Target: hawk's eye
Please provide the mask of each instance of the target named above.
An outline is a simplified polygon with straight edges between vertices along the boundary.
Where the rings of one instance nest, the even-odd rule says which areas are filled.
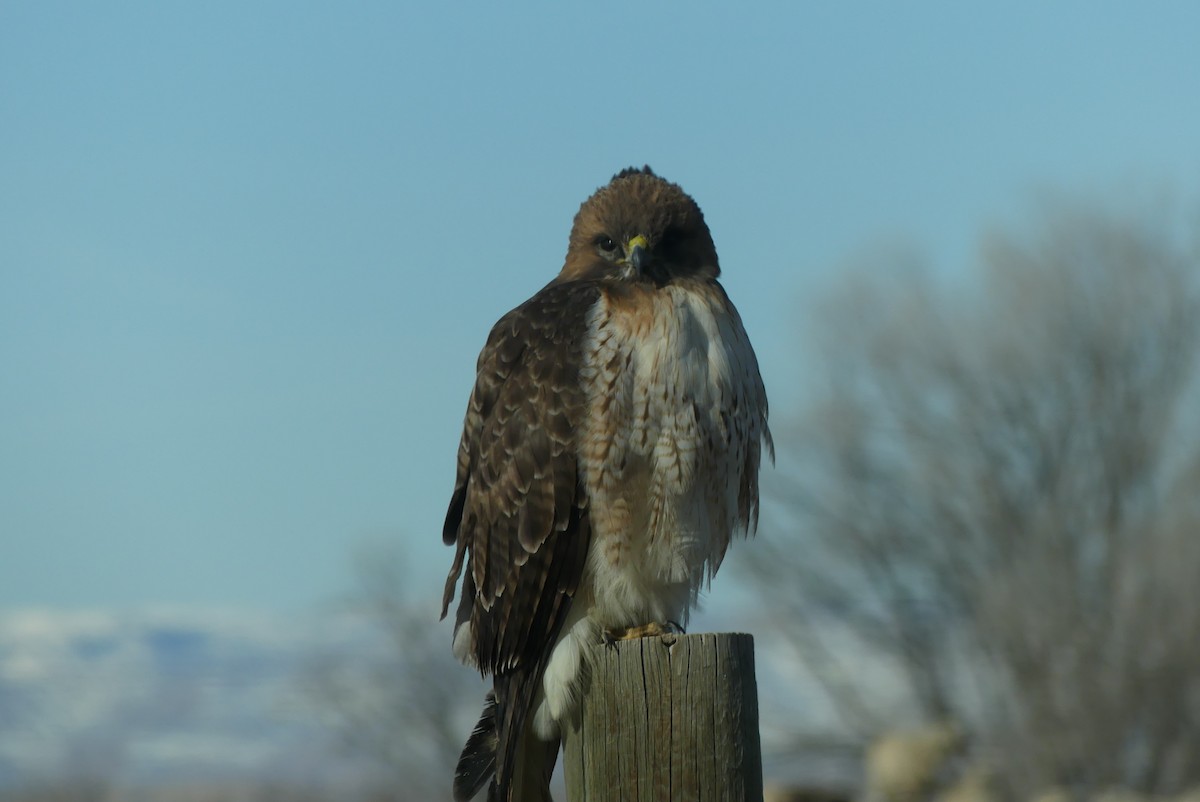
[[[602,234],[595,239],[595,243],[598,249],[605,255],[611,255],[615,253],[617,249],[617,245],[613,239],[607,235]]]

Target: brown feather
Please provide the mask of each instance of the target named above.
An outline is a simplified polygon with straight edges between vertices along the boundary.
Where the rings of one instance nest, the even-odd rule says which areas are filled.
[[[477,378],[464,423],[455,487],[442,537],[458,547],[447,581],[443,609],[448,608],[466,560],[457,624],[469,623],[473,633],[472,656],[482,672],[495,674],[496,779],[491,793],[503,793],[512,775],[517,745],[536,689],[583,572],[591,534],[578,478],[576,436],[585,407],[579,376],[588,309],[597,301],[598,289],[588,283],[549,286],[496,323],[477,363]],[[470,770],[459,791],[477,788],[479,768],[493,765],[479,755],[480,741],[476,738],[463,766]]]
[[[455,783],[456,798],[472,795],[495,772],[488,799],[509,802],[517,795],[544,798],[558,743],[537,741],[530,723],[531,707],[577,591],[582,587],[594,532],[600,559],[621,559],[624,538],[649,537],[657,555],[670,555],[672,526],[682,498],[703,494],[712,521],[711,552],[701,556],[709,577],[717,568],[733,533],[752,527],[757,516],[760,437],[770,446],[762,379],[739,318],[717,281],[720,269],[713,241],[697,204],[679,186],[658,178],[649,168],[622,170],[582,205],[573,224],[563,268],[553,282],[495,324],[479,357],[458,454],[456,479],[442,535],[457,547],[443,597],[443,617],[462,578],[456,621],[455,651],[494,678],[494,693],[464,751]],[[678,372],[683,362],[705,364],[703,341],[716,326],[721,357],[710,385],[703,370]],[[600,607],[595,574],[584,589],[591,616]],[[676,561],[661,572],[677,585],[676,571],[689,563]],[[706,403],[689,400],[695,387]]]

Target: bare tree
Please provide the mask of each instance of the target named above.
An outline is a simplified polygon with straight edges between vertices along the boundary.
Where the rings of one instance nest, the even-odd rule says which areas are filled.
[[[422,605],[405,591],[410,583],[401,549],[394,546],[378,546],[363,551],[356,562],[357,590],[347,605],[347,641],[338,651],[317,655],[305,676],[308,696],[342,742],[347,754],[364,759],[373,769],[374,799],[396,801],[449,799],[454,768],[464,739],[483,694],[482,684],[451,657],[446,628],[436,626],[438,619],[437,599]]]
[[[1119,784],[1161,794],[1199,781],[1200,719],[1200,442],[1196,432],[1200,257],[1162,215],[1125,216],[1061,205],[1046,210],[1033,237],[993,234],[982,245],[981,270],[953,292],[940,291],[910,259],[889,263],[888,281],[857,279],[815,313],[818,354],[827,384],[784,439],[781,464],[765,519],[763,546],[749,551],[778,627],[837,702],[849,727],[865,735],[885,728],[870,688],[857,681],[845,647],[829,643],[830,631],[894,662],[916,708],[927,720],[954,718],[967,726],[1016,793],[1056,783],[1083,789]]]

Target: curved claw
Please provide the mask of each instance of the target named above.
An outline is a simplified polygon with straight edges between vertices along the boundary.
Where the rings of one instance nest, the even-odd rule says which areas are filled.
[[[630,640],[649,637],[656,637],[669,634],[684,634],[685,630],[678,622],[668,621],[664,623],[651,622],[638,626],[623,628],[604,629],[601,634],[602,642],[611,647],[618,641]]]

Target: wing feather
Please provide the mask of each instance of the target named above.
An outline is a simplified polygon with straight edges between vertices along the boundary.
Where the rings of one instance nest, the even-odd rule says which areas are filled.
[[[496,323],[478,361],[476,383],[468,406],[458,455],[456,483],[443,530],[444,541],[457,545],[456,558],[446,582],[443,617],[465,564],[467,576],[459,609],[459,624],[469,621],[474,635],[473,654],[481,670],[496,674],[525,666],[540,672],[581,578],[590,536],[575,439],[587,407],[579,376],[587,330],[588,310],[597,302],[598,292],[594,285],[580,282],[550,285]]]

